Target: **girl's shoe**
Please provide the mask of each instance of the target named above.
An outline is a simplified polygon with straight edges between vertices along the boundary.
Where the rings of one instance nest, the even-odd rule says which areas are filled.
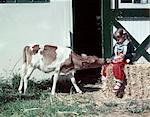
[[[120,88],[121,87],[121,83],[117,82],[113,89],[114,94],[115,93],[118,92],[118,91]]]

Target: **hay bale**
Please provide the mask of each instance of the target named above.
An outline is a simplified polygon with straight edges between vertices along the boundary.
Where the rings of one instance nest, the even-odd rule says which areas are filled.
[[[122,97],[122,95],[124,99],[128,98],[143,99],[150,99],[150,64],[135,64],[133,65],[125,65],[124,72],[125,70],[126,79],[123,86],[119,92],[119,93],[115,94],[119,97]],[[110,65],[107,70],[107,76],[109,80],[107,82],[106,91],[104,91],[104,95],[109,98],[110,96],[111,98],[115,97],[115,95],[112,91],[112,89],[115,84],[114,77],[112,73],[112,66]]]

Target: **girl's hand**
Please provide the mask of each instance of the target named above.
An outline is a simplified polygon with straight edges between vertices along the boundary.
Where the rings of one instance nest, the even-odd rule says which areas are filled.
[[[112,59],[108,58],[106,59],[106,63],[109,63],[107,64],[112,63]]]
[[[124,54],[119,54],[119,56],[118,54],[119,58],[124,58]]]
[[[123,58],[116,58],[111,62],[116,63],[123,62]]]

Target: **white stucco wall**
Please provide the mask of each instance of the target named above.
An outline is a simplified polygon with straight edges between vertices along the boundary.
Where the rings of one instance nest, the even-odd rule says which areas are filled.
[[[72,31],[72,1],[70,0],[50,0],[50,3],[18,3],[4,4],[0,4],[0,77],[6,76],[10,73],[9,70],[11,70],[22,55],[23,46],[34,43],[47,44],[61,45],[66,46],[70,46],[70,35],[69,31]],[[17,69],[21,66],[18,64],[22,62],[21,61],[17,64],[16,69]]]

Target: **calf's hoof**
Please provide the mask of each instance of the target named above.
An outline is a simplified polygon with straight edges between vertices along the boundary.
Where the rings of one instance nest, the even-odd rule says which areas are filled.
[[[55,95],[55,92],[51,92],[51,95]]]
[[[77,92],[81,94],[83,93],[80,89],[80,91]]]
[[[22,94],[22,91],[20,90],[17,91],[21,94]]]

